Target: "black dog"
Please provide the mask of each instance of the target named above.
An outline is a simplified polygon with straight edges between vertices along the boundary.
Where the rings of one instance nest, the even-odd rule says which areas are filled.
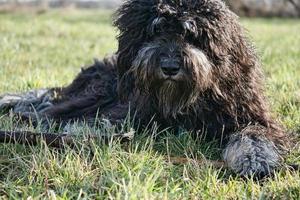
[[[36,92],[28,93],[26,98],[16,99],[14,105],[9,97],[2,98],[2,106],[6,101],[13,106],[14,111],[26,116],[33,112],[33,108],[40,116],[59,121],[68,121],[74,119],[84,119],[92,123],[97,113],[103,115],[113,123],[118,123],[124,119],[127,114],[129,107],[133,110],[140,124],[148,124],[151,119],[159,123],[161,127],[183,128],[197,132],[206,132],[209,138],[218,138],[228,142],[224,148],[223,157],[229,167],[242,176],[254,175],[259,176],[265,176],[272,172],[280,164],[287,141],[285,133],[275,121],[271,118],[262,92],[261,73],[260,65],[252,46],[245,36],[236,16],[224,4],[221,0],[129,0],[120,7],[116,14],[115,26],[119,29],[120,33],[118,37],[119,47],[116,54],[101,61],[97,61],[94,65],[82,71],[70,86],[63,88],[54,88],[37,95]]]

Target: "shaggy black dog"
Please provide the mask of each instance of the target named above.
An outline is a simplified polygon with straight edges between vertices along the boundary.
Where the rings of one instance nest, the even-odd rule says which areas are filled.
[[[241,176],[255,175],[259,177],[267,175],[280,165],[287,141],[285,133],[270,116],[263,93],[261,80],[262,76],[260,64],[252,46],[245,36],[236,16],[224,4],[221,0],[128,0],[117,11],[114,25],[119,29],[120,33],[118,37],[119,46],[116,54],[101,61],[96,61],[94,65],[82,71],[77,77],[72,84],[64,88],[54,88],[39,94],[35,91],[27,94],[27,99],[15,97],[14,111],[25,116],[35,111],[41,116],[64,122],[74,119],[84,119],[89,122],[93,122],[97,114],[104,116],[113,123],[120,123],[126,116],[130,107],[140,124],[148,124],[150,120],[158,122],[161,128],[171,127],[175,130],[179,128],[184,128],[199,134],[205,132],[209,139],[216,138],[226,142],[223,153],[223,157],[228,167]],[[5,96],[2,100],[2,106],[7,101],[12,105],[11,98]]]

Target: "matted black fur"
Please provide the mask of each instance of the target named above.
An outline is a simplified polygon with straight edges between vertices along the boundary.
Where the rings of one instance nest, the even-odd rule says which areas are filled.
[[[229,10],[221,0],[128,0],[117,11],[114,24],[120,31],[118,38],[119,46],[116,54],[101,61],[97,61],[94,65],[82,71],[69,87],[52,89],[39,99],[47,98],[51,102],[48,107],[37,112],[42,116],[59,121],[68,121],[72,119],[84,119],[92,122],[97,114],[105,116],[113,123],[117,123],[123,120],[127,114],[129,107],[136,117],[140,124],[148,124],[151,119],[157,122],[162,128],[171,127],[175,129],[180,127],[197,132],[207,132],[208,138],[227,139],[228,144],[224,148],[223,157],[229,167],[242,176],[254,175],[263,176],[270,174],[282,162],[282,155],[287,143],[286,135],[277,123],[271,118],[263,91],[262,76],[260,64],[253,47],[245,35],[236,15]]]

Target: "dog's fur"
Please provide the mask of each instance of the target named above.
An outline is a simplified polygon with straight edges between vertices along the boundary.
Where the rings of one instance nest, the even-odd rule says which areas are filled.
[[[176,129],[180,127],[197,132],[206,132],[209,138],[226,139],[228,143],[224,148],[223,158],[231,169],[243,176],[252,175],[263,176],[269,174],[280,164],[282,152],[286,145],[287,140],[284,132],[276,122],[271,118],[262,88],[262,76],[260,64],[253,47],[246,37],[238,21],[237,16],[228,9],[221,0],[128,0],[117,11],[114,24],[120,31],[118,38],[119,46],[116,54],[101,61],[97,61],[93,66],[83,70],[69,87],[51,89],[39,98],[38,105],[42,102],[48,102],[47,106],[37,110],[41,115],[60,121],[83,118],[92,122],[97,114],[103,115],[113,123],[118,123],[124,119],[129,109],[133,110],[140,124],[148,124],[151,119],[164,128],[169,127]],[[166,76],[161,68],[166,64],[180,66],[179,72],[173,76]],[[19,101],[14,110],[21,108]],[[22,113],[32,112],[26,108]]]

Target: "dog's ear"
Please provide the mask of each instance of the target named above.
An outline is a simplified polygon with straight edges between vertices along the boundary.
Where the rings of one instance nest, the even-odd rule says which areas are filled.
[[[123,76],[130,68],[134,59],[138,52],[141,47],[148,38],[149,37],[148,28],[148,24],[155,15],[154,12],[155,1],[143,0],[129,0],[124,2],[114,15],[114,25],[119,29],[118,42],[119,46],[118,47],[118,71],[119,77],[123,77]]]
[[[245,34],[244,30],[240,24],[238,16],[228,9],[222,1],[209,1],[202,5],[203,9],[194,17],[198,35],[197,35],[195,43],[201,49],[205,50],[206,55],[208,56],[215,66],[222,66],[220,69],[222,74],[228,73],[228,75],[232,74],[233,70],[241,70],[245,73],[260,64],[259,63],[254,49]]]
[[[122,102],[127,102],[129,98],[132,94],[134,92],[135,86],[135,80],[132,72],[131,71],[127,71],[127,72],[123,74],[123,76],[119,78],[118,87],[118,92],[119,98],[121,101]]]

